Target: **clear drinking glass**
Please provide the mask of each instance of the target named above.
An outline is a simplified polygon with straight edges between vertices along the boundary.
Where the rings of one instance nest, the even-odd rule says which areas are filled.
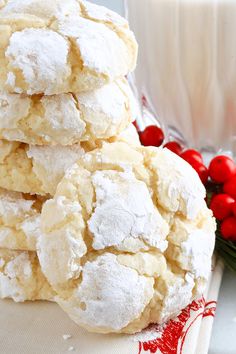
[[[139,52],[138,65],[133,77],[140,101],[147,107],[165,129],[169,135],[182,137],[190,146],[209,151],[230,150],[236,153],[236,1],[218,0],[205,1],[199,0],[126,0],[125,5],[128,18],[139,43]]]

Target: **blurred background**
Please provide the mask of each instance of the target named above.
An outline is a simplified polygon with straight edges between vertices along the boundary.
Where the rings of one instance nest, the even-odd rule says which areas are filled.
[[[127,0],[130,25],[135,34],[139,44],[139,55],[135,75],[131,77],[137,89],[137,97],[141,103],[144,96],[147,103],[146,107],[165,131],[165,135],[168,140],[180,140],[187,146],[196,148],[209,154],[224,153],[236,153],[236,98],[235,94],[236,80],[236,42],[234,34],[236,30],[236,1],[213,0],[200,1],[196,0],[184,1],[162,0]],[[95,3],[106,6],[119,13],[124,14],[124,0],[93,0]]]
[[[123,6],[123,0],[95,0],[91,2],[93,2],[99,5],[102,5],[107,7],[121,14],[123,14],[124,9]]]

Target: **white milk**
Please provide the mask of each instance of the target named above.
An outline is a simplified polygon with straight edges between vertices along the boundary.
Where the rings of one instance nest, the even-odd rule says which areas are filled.
[[[140,46],[138,65],[135,76],[140,97],[145,94],[154,110],[156,116],[164,126],[176,128],[184,137],[189,145],[201,148],[210,147],[216,149],[233,149],[236,153],[236,1],[218,0],[209,1],[193,0],[189,1],[165,0],[127,0],[129,18],[131,27],[135,33]]]

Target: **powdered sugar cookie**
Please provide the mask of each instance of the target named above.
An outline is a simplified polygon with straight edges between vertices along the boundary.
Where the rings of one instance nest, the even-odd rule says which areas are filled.
[[[67,168],[77,161],[84,151],[79,144],[71,146],[34,146],[16,142],[9,142],[5,140],[0,140],[0,187],[10,190],[26,193],[33,194],[45,195],[49,193],[53,195],[56,189],[57,184],[63,176]]]
[[[137,131],[133,124],[130,124],[128,127],[117,136],[113,138],[109,139],[109,143],[110,141],[111,143],[119,141],[120,142],[124,142],[132,146],[141,146],[141,145],[138,132]],[[101,142],[100,146],[101,146],[103,142]]]
[[[23,250],[36,251],[36,242],[40,232],[40,216],[42,205],[45,199],[38,196],[23,195],[23,194],[16,192],[11,192],[6,190],[0,189],[0,248],[4,248],[16,250]]]
[[[103,7],[95,5],[85,1],[73,0],[9,0],[0,10],[0,86],[3,90],[11,92],[33,94],[44,94],[48,95],[71,92],[80,92],[94,89],[125,75],[135,67],[137,52],[137,45],[133,34],[129,29],[127,21],[113,12]]]
[[[35,252],[17,251],[4,249],[0,249],[0,299],[10,298],[17,302],[21,302],[29,300],[49,300],[52,302],[55,294],[42,273],[38,261],[37,256]]]
[[[42,209],[41,219],[42,232],[38,239],[38,254],[42,270],[53,288],[57,293],[56,300],[75,322],[91,331],[106,333],[111,332],[121,332],[132,333],[140,330],[153,322],[162,323],[174,316],[200,293],[206,284],[210,269],[215,237],[215,222],[205,203],[205,190],[197,174],[187,163],[167,149],[130,146],[121,142],[105,144],[101,148],[85,154],[72,168],[68,169],[58,187],[53,199],[46,201]],[[198,241],[198,249],[192,246]]]
[[[65,94],[50,96],[28,96],[16,94],[0,93],[0,138],[12,141],[20,141],[28,144],[39,145],[71,145],[84,141],[95,141],[101,139],[106,139],[116,136],[124,130],[135,119],[137,114],[135,99],[129,86],[126,80],[117,80],[116,82],[106,85],[99,89],[84,93],[74,94],[69,93]]]
[[[70,167],[87,151],[93,150],[97,146],[101,146],[101,140],[91,141],[81,145],[77,144],[70,146],[38,146],[30,145],[18,142],[11,142],[4,140],[0,140],[0,188],[25,193],[43,195],[54,195],[57,185],[63,176],[66,170]],[[132,126],[129,126],[126,131],[114,138],[111,138],[111,141],[123,141],[131,144],[132,145],[140,145],[138,134]]]

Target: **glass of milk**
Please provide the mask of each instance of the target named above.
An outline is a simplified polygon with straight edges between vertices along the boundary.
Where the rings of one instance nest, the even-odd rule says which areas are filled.
[[[139,44],[139,55],[138,64],[134,78],[140,100],[153,114],[169,135],[174,138],[178,137],[186,142],[189,146],[210,151],[230,150],[236,153],[236,1],[220,0],[203,1],[199,0],[126,0],[126,8],[131,27],[135,33]]]

